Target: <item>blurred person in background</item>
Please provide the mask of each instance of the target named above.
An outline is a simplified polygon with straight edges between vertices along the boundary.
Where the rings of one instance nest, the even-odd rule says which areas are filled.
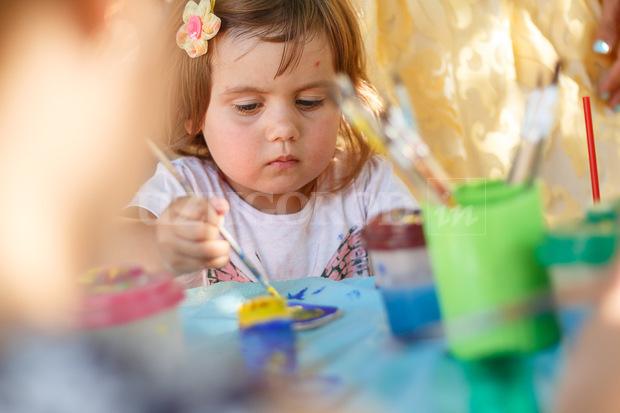
[[[107,0],[76,0],[18,1],[0,0],[0,185],[2,189],[0,207],[0,316],[3,322],[23,322],[40,326],[57,326],[68,309],[76,303],[75,277],[93,262],[108,223],[102,216],[111,219],[138,187],[152,157],[143,142],[146,137],[153,139],[160,99],[161,71],[153,70],[158,64],[158,41],[163,2],[152,0],[134,0],[123,2]]]
[[[93,262],[116,212],[124,205],[144,178],[142,170],[147,169],[151,156],[144,143],[146,136],[153,140],[160,100],[161,71],[153,70],[159,66],[159,29],[165,3],[152,0],[132,0],[124,2],[107,0],[0,0],[0,222],[0,412],[115,412],[156,411],[155,406],[173,398],[162,393],[159,398],[153,397],[152,384],[140,376],[138,365],[98,345],[75,339],[68,334],[69,315],[79,301],[76,278]]]

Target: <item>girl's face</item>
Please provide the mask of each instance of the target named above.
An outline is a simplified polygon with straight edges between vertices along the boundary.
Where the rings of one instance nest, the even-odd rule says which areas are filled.
[[[284,43],[270,43],[251,39],[233,40],[227,36],[219,40],[213,51],[211,99],[202,128],[210,153],[234,190],[253,206],[263,210],[274,206],[282,195],[298,192],[305,197],[309,195],[304,187],[311,182],[325,170],[334,155],[340,120],[339,108],[332,98],[336,90],[335,81],[336,75],[329,46],[322,36],[317,36],[305,45],[299,64],[276,77],[284,47]]]

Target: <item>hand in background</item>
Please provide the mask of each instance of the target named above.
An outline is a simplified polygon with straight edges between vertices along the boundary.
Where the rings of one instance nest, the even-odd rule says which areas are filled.
[[[200,270],[209,267],[220,267],[228,264],[230,246],[227,241],[219,239],[219,227],[223,222],[223,216],[229,209],[228,203],[224,199],[214,198],[185,197],[176,200],[163,212],[157,225],[157,233],[156,237],[159,251],[162,260],[170,269],[178,274],[182,274]]]
[[[602,0],[602,17],[594,39],[593,50],[597,53],[604,55],[608,55],[614,60],[607,74],[601,81],[599,88],[600,97],[612,108],[617,112],[620,112],[620,53],[618,53],[618,43],[620,23],[620,0]]]
[[[618,344],[620,340],[620,265],[616,264],[614,278],[606,288],[591,317],[582,328],[573,346],[570,345],[565,369],[560,377],[556,406],[556,413],[579,413],[583,412],[602,413],[614,413],[620,411],[620,393],[617,388],[620,381],[620,348]]]

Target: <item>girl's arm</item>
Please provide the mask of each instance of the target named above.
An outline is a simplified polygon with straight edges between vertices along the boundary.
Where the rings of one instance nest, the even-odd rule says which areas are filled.
[[[106,265],[134,264],[139,265],[148,271],[170,270],[179,275],[207,268],[221,267],[228,263],[230,246],[226,241],[219,238],[219,228],[228,209],[228,205],[224,200],[195,197],[185,197],[174,200],[164,211],[159,219],[143,209],[135,208],[131,215],[141,215],[139,219],[135,216],[118,221],[101,261]]]

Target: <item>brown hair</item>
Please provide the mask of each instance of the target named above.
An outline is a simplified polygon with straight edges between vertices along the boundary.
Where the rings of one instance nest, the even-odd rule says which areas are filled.
[[[317,35],[324,35],[331,49],[336,72],[346,74],[351,78],[362,101],[375,112],[380,108],[380,100],[375,90],[367,80],[364,51],[358,19],[350,0],[216,0],[214,12],[222,21],[220,31],[209,43],[209,49],[213,49],[218,38],[225,34],[232,37],[255,38],[262,41],[284,43],[284,49],[277,77],[296,64],[300,59],[305,43]],[[211,94],[211,63],[213,52],[196,58],[190,58],[185,51],[175,45],[171,51],[174,63],[175,82],[172,100],[174,107],[171,121],[170,146],[177,155],[187,155],[211,159],[201,129]],[[338,147],[342,149],[343,158],[338,161],[344,163],[344,169],[328,190],[335,190],[345,187],[357,176],[372,152],[366,141],[342,117],[338,139]],[[183,25],[182,14],[187,0],[178,0],[172,8],[170,38],[174,43],[176,30]],[[189,134],[186,125],[192,125]]]

